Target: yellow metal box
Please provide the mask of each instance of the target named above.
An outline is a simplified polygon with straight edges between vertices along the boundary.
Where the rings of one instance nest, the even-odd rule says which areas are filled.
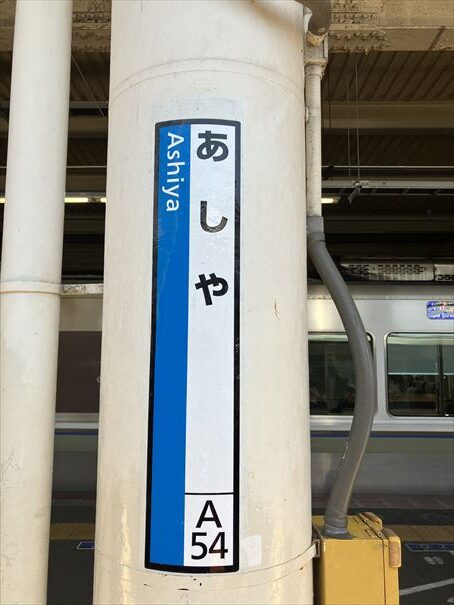
[[[351,539],[335,539],[322,535],[323,517],[313,517],[313,525],[316,539],[320,540],[320,556],[315,560],[314,569],[315,579],[314,583],[315,603],[319,605],[399,605],[398,570],[401,564],[401,547],[399,537],[390,530],[383,527],[381,519],[370,512],[348,517],[348,529]]]

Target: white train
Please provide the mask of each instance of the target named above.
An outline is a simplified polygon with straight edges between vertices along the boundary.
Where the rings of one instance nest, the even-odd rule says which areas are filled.
[[[378,404],[371,437],[355,489],[355,493],[434,494],[454,493],[454,319],[436,319],[443,315],[442,302],[454,304],[453,286],[415,285],[367,285],[351,285],[351,290],[360,312],[372,347],[378,383]],[[54,492],[94,492],[96,480],[97,423],[101,337],[102,286],[96,285],[66,286],[62,299],[54,473]],[[355,394],[353,370],[347,342],[340,319],[330,297],[322,286],[310,285],[308,295],[308,313],[312,455],[312,483],[315,494],[329,490],[350,426]]]

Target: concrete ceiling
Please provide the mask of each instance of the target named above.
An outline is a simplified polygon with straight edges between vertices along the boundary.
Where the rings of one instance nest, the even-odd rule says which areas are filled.
[[[330,60],[323,83],[323,136],[324,190],[327,195],[341,195],[340,203],[324,208],[329,245],[338,259],[365,256],[454,259],[454,121],[454,0],[334,0],[333,23],[330,35]],[[109,89],[110,0],[74,0],[67,190],[72,193],[83,192],[104,193]],[[64,262],[67,274],[102,272],[104,206],[72,207],[67,210]],[[0,196],[4,189],[15,0],[0,0]],[[416,182],[420,183],[420,190],[410,187]]]
[[[450,152],[454,147],[454,0],[333,0],[333,23],[330,35],[330,60],[323,83],[324,113],[324,163],[330,165],[359,163],[366,164],[381,164],[453,165],[454,159]],[[68,166],[104,166],[106,162],[108,99],[109,90],[110,0],[74,0],[70,135]],[[15,0],[0,0],[0,166],[6,163],[10,81],[14,24]],[[2,172],[0,168],[0,191],[3,187]]]
[[[402,51],[454,50],[454,6],[451,0],[333,0],[333,23],[330,34],[330,45],[333,52]],[[76,51],[108,51],[110,46],[110,22],[111,0],[74,0],[73,46]],[[0,0],[0,50],[12,50],[15,0]],[[251,0],[230,0],[234,1],[253,1]]]

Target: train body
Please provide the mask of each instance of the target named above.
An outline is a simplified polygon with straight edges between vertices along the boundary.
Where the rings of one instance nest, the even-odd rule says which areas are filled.
[[[453,301],[452,286],[426,285],[352,284],[351,290],[365,326],[373,353],[378,385],[378,403],[371,436],[355,489],[355,493],[396,494],[448,494],[454,492],[454,324],[449,306],[442,305]],[[94,493],[96,486],[96,469],[102,316],[102,285],[64,286],[62,295],[54,468],[54,493]],[[315,495],[328,492],[344,449],[351,424],[355,395],[353,367],[341,321],[330,297],[322,285],[310,285],[308,291],[308,313],[312,462],[312,484]]]

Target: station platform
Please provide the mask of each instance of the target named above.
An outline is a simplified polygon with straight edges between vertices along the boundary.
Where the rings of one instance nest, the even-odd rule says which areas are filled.
[[[399,573],[401,605],[435,605],[454,604],[454,496],[383,496],[366,495],[353,497],[351,513],[370,511],[382,518],[385,525],[395,531],[401,538],[403,563]],[[93,499],[74,495],[56,499],[53,503],[49,568],[48,605],[90,605],[92,601],[93,569],[94,556],[93,545],[95,525],[95,503]],[[315,496],[313,514],[322,514],[326,498]]]

